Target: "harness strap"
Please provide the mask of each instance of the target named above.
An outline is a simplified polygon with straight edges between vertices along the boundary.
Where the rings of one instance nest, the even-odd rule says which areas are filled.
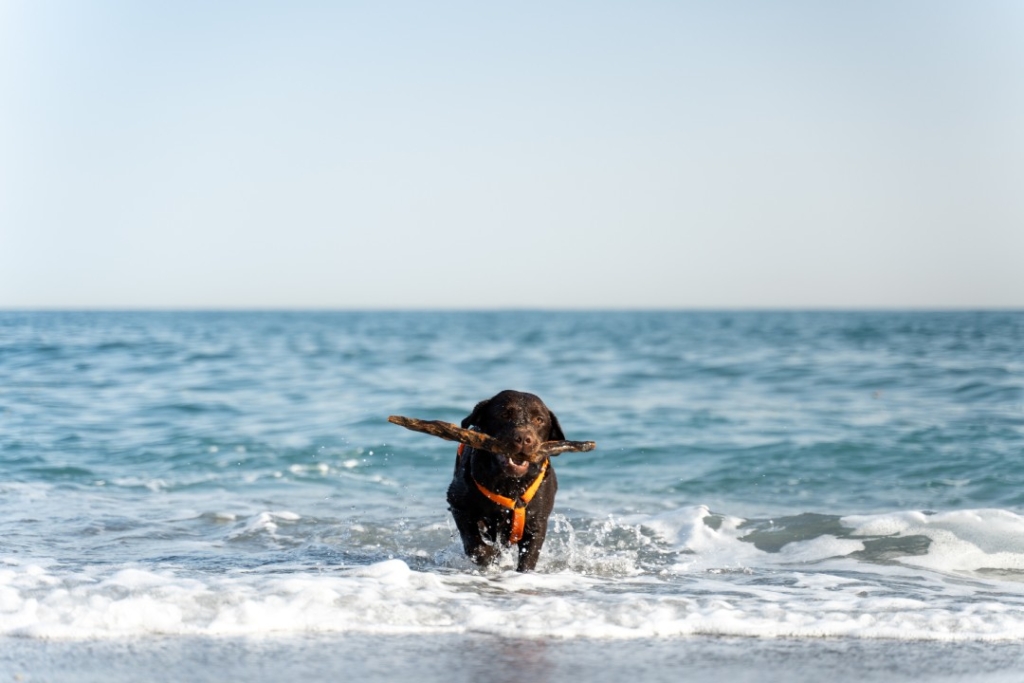
[[[538,475],[522,495],[516,499],[499,495],[489,490],[473,478],[475,484],[480,493],[496,504],[513,512],[512,526],[508,540],[510,544],[518,543],[522,538],[525,525],[526,513],[526,507],[538,491],[545,478],[549,462],[545,460]],[[464,451],[464,444],[460,444],[457,453],[460,458]]]

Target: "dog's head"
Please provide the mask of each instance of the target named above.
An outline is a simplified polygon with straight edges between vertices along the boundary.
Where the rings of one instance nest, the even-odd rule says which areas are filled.
[[[517,450],[509,455],[494,454],[507,475],[518,477],[525,475],[531,462],[539,462],[542,458],[538,452],[541,444],[546,441],[561,440],[565,438],[557,418],[546,406],[540,398],[530,393],[507,390],[477,404],[472,413],[460,423],[463,428],[475,427],[484,433],[506,443],[513,445]]]

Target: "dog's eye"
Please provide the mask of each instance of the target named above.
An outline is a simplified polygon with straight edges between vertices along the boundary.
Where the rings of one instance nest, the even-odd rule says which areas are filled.
[[[543,416],[538,415],[533,418],[533,421],[537,424],[543,424],[544,420]]]

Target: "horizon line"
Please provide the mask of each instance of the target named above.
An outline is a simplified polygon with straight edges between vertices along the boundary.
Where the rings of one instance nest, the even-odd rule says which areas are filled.
[[[984,312],[1007,313],[1024,313],[1024,306],[906,306],[894,305],[872,306],[837,306],[578,306],[574,307],[512,306],[455,306],[433,307],[399,306],[153,306],[0,306],[0,313],[634,313],[767,313],[771,312],[786,313],[980,313]]]

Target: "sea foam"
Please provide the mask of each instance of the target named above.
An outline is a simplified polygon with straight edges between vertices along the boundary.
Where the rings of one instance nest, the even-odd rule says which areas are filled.
[[[1019,582],[979,570],[1018,567],[1021,518],[1005,511],[983,510],[931,515],[913,512],[843,518],[844,539],[825,533],[791,541],[771,553],[745,538],[751,527],[742,519],[717,517],[706,508],[697,506],[615,523],[601,532],[618,538],[637,525],[677,555],[663,570],[600,574],[565,566],[565,545],[542,563],[538,572],[523,575],[504,569],[484,571],[448,568],[442,563],[411,566],[410,559],[392,559],[358,565],[219,573],[178,568],[87,566],[76,569],[9,558],[0,565],[0,635],[40,638],[103,638],[151,634],[240,635],[322,633],[471,633],[544,638],[616,638],[677,637],[701,634],[762,637],[846,637],[928,640],[1012,640],[1024,638],[1024,593]],[[877,565],[859,558],[867,539],[928,535],[928,551]],[[264,527],[294,518],[289,512],[256,517]],[[788,520],[772,520],[783,529]]]

